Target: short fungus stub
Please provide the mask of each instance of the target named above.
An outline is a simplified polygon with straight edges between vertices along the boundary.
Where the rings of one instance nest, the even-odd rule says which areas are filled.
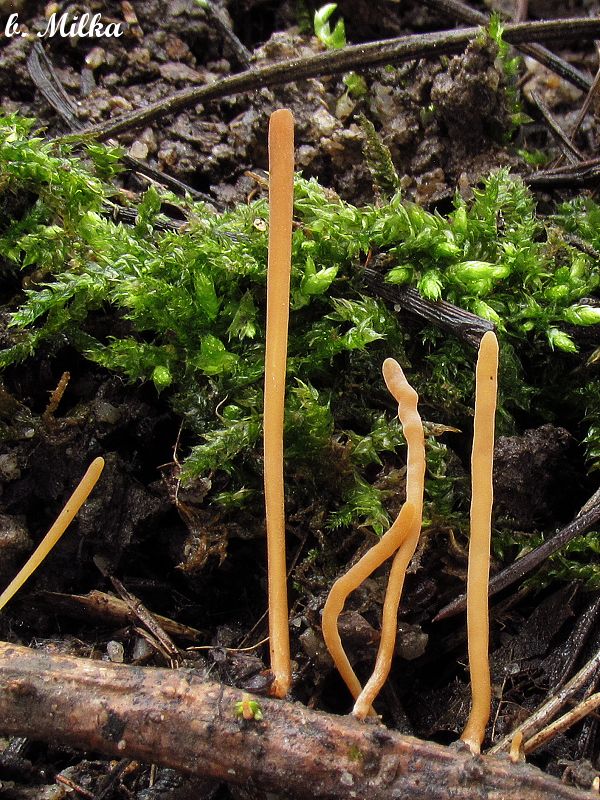
[[[264,401],[264,478],[268,564],[268,598],[271,671],[275,677],[270,692],[277,697],[285,697],[291,685],[290,645],[289,641],[285,531],[283,447],[284,407],[289,311],[294,163],[294,119],[289,109],[279,109],[271,115],[269,130],[269,233]]]

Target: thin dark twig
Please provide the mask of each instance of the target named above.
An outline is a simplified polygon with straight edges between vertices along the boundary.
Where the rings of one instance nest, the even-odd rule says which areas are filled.
[[[58,774],[55,778],[55,782],[68,788],[72,792],[74,792],[87,800],[95,800],[94,794],[90,791],[81,786],[68,777],[61,774]]]
[[[94,797],[94,800],[108,800],[113,793],[117,782],[131,763],[131,759],[124,758],[119,761],[114,768],[112,768],[102,781],[100,785],[99,790]]]
[[[593,158],[574,165],[566,165],[561,167],[542,170],[523,176],[524,182],[532,188],[546,188],[566,186],[582,187],[597,182],[600,177],[600,158]]]
[[[179,664],[180,656],[178,649],[169,635],[159,623],[154,615],[142,604],[140,600],[127,590],[123,584],[113,575],[108,575],[109,578],[115,589],[125,603],[145,627],[157,640],[168,655],[173,664]]]
[[[577,516],[574,520],[548,540],[493,577],[489,583],[488,596],[491,597],[522,578],[541,565],[550,556],[562,548],[575,537],[586,532],[600,520],[600,502],[597,502],[592,508]],[[464,610],[466,606],[466,595],[463,594],[446,606],[435,616],[433,621],[439,621],[455,615]]]
[[[561,150],[567,159],[574,164],[583,162],[583,155],[573,143],[567,134],[560,126],[541,97],[535,92],[531,92],[531,98],[541,114],[545,123],[557,142]]]
[[[252,54],[243,44],[234,32],[226,19],[220,9],[216,7],[212,0],[196,0],[197,4],[201,7],[227,43],[238,61],[245,69],[249,68],[251,64]]]
[[[77,117],[77,108],[63,86],[52,63],[43,48],[41,42],[35,41],[27,61],[27,65],[30,76],[36,87],[51,106],[66,124],[72,132],[77,132],[83,130],[83,125]],[[123,163],[131,169],[158,183],[169,187],[176,193],[182,195],[188,194],[196,199],[213,204],[215,203],[209,196],[195,190],[175,177],[167,175],[125,153],[122,157]]]
[[[571,131],[571,139],[575,136],[582,122],[586,115],[593,100],[596,96],[600,88],[600,67],[597,71],[592,83]],[[596,49],[599,56],[600,56],[600,47],[598,42],[596,42]]]
[[[83,125],[77,117],[77,109],[58,77],[52,63],[46,54],[40,41],[35,41],[27,61],[27,67],[30,75],[36,87],[52,107],[72,131],[82,130]]]
[[[592,245],[584,240],[580,237],[570,233],[564,233],[563,239],[575,248],[588,255],[595,260],[600,260],[600,252]]]
[[[592,82],[590,78],[548,49],[538,44],[529,44],[513,42],[521,52],[537,61],[573,85],[585,91],[589,90]],[[459,0],[421,0],[428,7],[449,17],[464,23],[488,25],[490,16],[474,9]]]
[[[384,278],[376,271],[366,268],[363,272],[365,282],[373,292],[384,299],[398,305],[407,311],[416,315],[430,323],[451,333],[471,346],[478,347],[482,336],[487,331],[496,329],[492,323],[447,301],[431,301],[421,296],[417,290],[411,287],[396,286],[385,282]]]
[[[304,79],[338,74],[357,69],[460,52],[479,32],[478,26],[459,30],[420,34],[350,46],[338,50],[295,58],[229,76],[208,85],[181,90],[163,99],[136,111],[125,114],[116,119],[91,126],[79,133],[63,138],[77,141],[83,138],[105,139],[127,130],[145,125],[161,116],[172,114],[192,105],[259,88],[267,88]],[[506,25],[504,39],[511,44],[519,44],[524,42],[593,37],[600,35],[600,20],[572,18],[555,21],[533,22]]]

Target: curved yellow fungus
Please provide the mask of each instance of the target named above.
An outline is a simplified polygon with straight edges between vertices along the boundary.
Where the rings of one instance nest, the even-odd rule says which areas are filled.
[[[279,109],[271,115],[269,129],[269,235],[264,404],[264,476],[268,564],[268,596],[271,669],[275,678],[270,692],[277,697],[285,697],[291,683],[291,672],[288,618],[283,461],[284,402],[288,331],[293,201],[294,153],[294,119],[289,109]]]
[[[325,604],[322,620],[322,628],[325,642],[339,672],[357,702],[353,713],[360,718],[373,713],[371,705],[389,672],[395,641],[397,624],[396,615],[404,577],[403,571],[399,576],[399,565],[409,555],[404,570],[415,549],[421,526],[425,462],[423,429],[417,410],[418,396],[408,383],[399,365],[392,359],[387,359],[383,366],[383,374],[388,389],[399,404],[398,413],[408,445],[407,468],[407,500],[394,523],[378,543],[371,548],[347,573],[335,582]],[[354,590],[400,547],[394,560],[390,582],[394,579],[396,588],[387,591],[384,607],[381,642],[373,675],[363,691],[343,648],[337,626],[337,621],[350,592]]]
[[[62,535],[88,497],[98,480],[104,467],[104,459],[98,456],[91,464],[75,490],[70,497],[53,525],[25,564],[0,596],[0,610],[4,607],[43,561]]]
[[[491,685],[488,650],[489,634],[488,592],[493,491],[492,483],[495,418],[497,394],[498,348],[497,336],[491,331],[487,331],[482,338],[477,361],[474,430],[471,465],[472,494],[470,518],[470,536],[467,583],[467,619],[468,649],[472,699],[471,711],[461,739],[467,743],[474,754],[479,753],[491,711]]]
[[[337,669],[355,700],[359,697],[362,687],[350,663],[342,645],[337,625],[339,616],[350,593],[360,586],[378,567],[396,551],[406,535],[406,531],[413,525],[417,514],[413,503],[406,502],[392,526],[376,544],[346,573],[333,584],[324,607],[322,617],[322,631],[326,645]]]
[[[388,389],[398,403],[398,413],[407,443],[407,472],[406,483],[407,501],[414,509],[413,519],[408,523],[398,551],[392,563],[383,609],[381,637],[373,673],[356,701],[353,711],[354,716],[361,719],[366,716],[389,674],[395,645],[397,629],[397,614],[407,568],[414,554],[421,532],[425,469],[424,431],[418,409],[418,394],[409,384],[399,364],[394,359],[386,359],[383,365],[383,374]]]

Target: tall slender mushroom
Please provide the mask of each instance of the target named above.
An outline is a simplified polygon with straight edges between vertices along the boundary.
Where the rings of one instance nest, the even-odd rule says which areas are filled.
[[[353,711],[354,716],[361,719],[368,714],[373,702],[386,680],[390,670],[395,644],[397,628],[397,614],[407,568],[414,554],[421,532],[425,469],[426,465],[423,427],[417,406],[418,394],[409,384],[399,364],[393,359],[387,358],[383,365],[383,374],[388,389],[398,403],[398,413],[407,443],[407,503],[415,508],[413,521],[407,526],[406,533],[393,560],[384,601],[381,637],[373,673],[356,701]]]
[[[268,598],[271,671],[275,677],[270,692],[277,697],[285,697],[291,683],[291,671],[288,620],[283,461],[284,406],[290,290],[292,219],[293,211],[294,135],[294,119],[289,109],[279,109],[271,115],[269,129],[269,236],[264,403],[264,477],[268,563]]]
[[[66,529],[88,497],[100,477],[105,463],[103,458],[97,457],[91,464],[54,523],[27,561],[0,596],[0,610],[4,607],[39,566],[64,533]]]
[[[498,362],[498,343],[494,332],[488,331],[481,339],[476,369],[476,384],[474,430],[471,465],[472,495],[470,517],[470,536],[467,585],[467,619],[468,649],[472,699],[470,715],[461,737],[475,754],[479,753],[491,711],[491,685],[488,650],[489,646],[489,626],[488,593],[493,492],[492,478]]]
[[[405,538],[408,531],[413,527],[416,516],[416,509],[413,503],[407,501],[403,506],[398,516],[391,527],[376,544],[367,551],[357,563],[334,583],[327,598],[322,615],[322,630],[325,643],[337,669],[355,700],[360,696],[362,689],[361,684],[352,667],[343,647],[337,625],[348,595],[357,588],[388,558],[394,554]],[[369,704],[365,713],[373,713]]]
[[[408,383],[399,364],[392,359],[386,359],[383,366],[383,373],[388,389],[398,403],[398,413],[408,445],[407,468],[407,500],[394,523],[378,543],[371,548],[349,571],[334,583],[323,610],[322,627],[325,642],[339,672],[356,701],[353,713],[359,718],[363,718],[368,714],[373,714],[372,703],[388,675],[394,648],[397,623],[396,616],[404,578],[404,573],[400,565],[404,563],[404,572],[414,552],[421,528],[425,463],[424,440],[423,430],[417,407],[418,395]],[[399,550],[394,560],[384,604],[382,635],[374,672],[363,691],[343,648],[337,627],[337,621],[349,593],[355,589],[396,550]]]

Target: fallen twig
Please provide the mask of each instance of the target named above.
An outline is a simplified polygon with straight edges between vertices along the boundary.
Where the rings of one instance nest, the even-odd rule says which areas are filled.
[[[600,520],[600,500],[590,508],[586,505],[574,520],[545,542],[491,578],[489,584],[488,596],[491,597],[522,578],[538,567],[542,565],[548,557],[563,547],[576,536],[584,533]],[[464,610],[466,606],[466,595],[463,594],[440,610],[433,621],[439,621],[455,615]]]
[[[531,741],[574,695],[581,687],[593,681],[600,668],[600,649],[595,654],[579,671],[573,678],[554,694],[531,715],[509,734],[494,745],[487,753],[496,754],[509,749],[513,738],[518,733],[522,733],[524,737]]]
[[[589,90],[592,85],[592,81],[588,76],[548,49],[538,44],[517,43],[513,42],[521,52],[531,57],[573,85],[585,91]],[[490,20],[489,15],[475,9],[460,0],[423,0],[424,4],[436,11],[466,24],[474,24],[487,25]],[[517,11],[516,17],[520,15],[521,11]]]
[[[557,735],[563,732],[587,716],[600,706],[600,691],[582,701],[574,708],[549,725],[523,744],[523,749],[526,754],[534,751],[550,741]]]
[[[112,120],[90,127],[62,138],[69,141],[78,141],[84,138],[105,139],[127,130],[146,125],[159,117],[177,112],[190,106],[254,89],[271,87],[304,79],[338,74],[362,68],[460,52],[480,31],[479,26],[465,29],[412,35],[357,45],[304,57],[300,57],[248,70],[222,79],[208,85],[178,91],[161,100]],[[503,39],[512,44],[522,44],[523,42],[591,38],[600,35],[600,19],[575,18],[530,23],[506,24]]]
[[[531,98],[541,114],[549,130],[556,140],[564,156],[569,160],[571,164],[580,164],[583,160],[583,155],[573,143],[565,131],[563,131],[546,104],[536,92],[531,92]]]
[[[43,602],[56,611],[69,616],[86,619],[96,619],[120,625],[129,625],[135,622],[137,617],[132,608],[122,600],[114,596],[100,591],[92,590],[86,595],[75,595],[42,591],[36,594],[35,599]],[[201,631],[181,624],[163,616],[152,614],[163,630],[170,635],[192,641],[197,641],[201,636]]]
[[[523,176],[524,183],[533,188],[546,188],[566,186],[573,187],[582,187],[597,182],[600,177],[600,158],[594,158],[574,164],[567,165],[560,167],[537,171]]]
[[[237,60],[244,68],[249,68],[251,63],[252,54],[243,44],[234,32],[225,17],[221,9],[216,6],[211,0],[197,0],[197,4],[202,8],[209,19],[219,31],[221,35]]]
[[[142,668],[43,653],[7,643],[0,643],[0,726],[3,734],[24,735],[115,756],[162,764],[190,774],[200,775],[293,798],[321,798],[331,800],[368,797],[373,800],[447,800],[471,800],[476,797],[501,797],[505,800],[585,800],[590,793],[566,786],[532,766],[484,756],[474,758],[465,746],[445,747],[395,733],[378,723],[371,725],[350,719],[312,711],[298,704],[258,697],[250,698],[260,704],[263,719],[242,719],[235,713],[243,694],[237,689],[204,681],[196,671]]]
[[[488,331],[496,330],[491,322],[446,301],[432,301],[425,298],[415,289],[386,283],[384,277],[376,271],[366,267],[363,272],[365,282],[372,291],[380,297],[392,303],[430,323],[437,327],[449,332],[470,345],[477,348],[483,335]]]

